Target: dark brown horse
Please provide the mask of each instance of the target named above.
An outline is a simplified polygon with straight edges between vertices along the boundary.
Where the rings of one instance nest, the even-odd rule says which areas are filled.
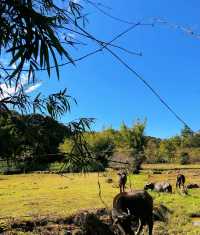
[[[119,177],[119,183],[120,193],[125,192],[125,187],[127,180],[127,173],[124,171],[120,173],[118,173]]]
[[[133,230],[132,229],[132,225],[133,223],[138,225],[136,235],[139,235],[144,225],[148,225],[149,233],[149,235],[152,235],[153,225],[153,200],[151,196],[146,191],[142,190],[136,190],[132,192],[130,192],[120,193],[115,196],[113,200],[113,204],[112,217],[115,225],[117,225],[122,234],[126,235],[127,234],[134,234]]]
[[[178,174],[177,177],[176,184],[176,188],[179,188],[180,189],[182,185],[183,190],[185,187],[185,176],[182,174]]]

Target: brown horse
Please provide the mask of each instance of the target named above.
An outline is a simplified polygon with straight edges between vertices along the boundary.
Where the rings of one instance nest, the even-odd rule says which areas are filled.
[[[183,190],[185,188],[184,183],[185,185],[185,176],[182,174],[178,174],[177,177],[176,184],[176,188],[179,188],[180,189],[182,185]]]
[[[119,183],[120,193],[125,192],[125,187],[127,180],[127,173],[124,171],[120,173],[118,173],[119,177]]]
[[[136,190],[132,192],[130,192],[120,193],[115,196],[113,200],[113,204],[112,217],[115,225],[117,225],[122,234],[126,235],[127,234],[134,234],[132,228],[132,224],[135,223],[139,224],[137,230],[136,235],[139,235],[144,225],[148,225],[149,233],[149,235],[152,235],[153,225],[153,200],[151,196],[146,191],[142,190]]]

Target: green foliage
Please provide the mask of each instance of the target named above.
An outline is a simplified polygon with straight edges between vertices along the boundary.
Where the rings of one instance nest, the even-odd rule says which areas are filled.
[[[192,130],[187,126],[183,126],[185,127],[181,130],[181,134],[182,142],[181,140],[182,147],[191,147],[192,140],[193,134]]]
[[[161,162],[173,162],[174,160],[174,156],[176,148],[172,141],[170,140],[164,140],[162,141],[161,142],[159,148],[159,158]]]
[[[7,58],[8,62],[4,63],[0,63],[0,83],[4,84],[8,87],[16,88],[15,94],[9,93],[5,94],[1,86],[0,91],[1,96],[0,103],[0,111],[8,111],[13,108],[22,112],[36,111],[41,113],[46,112],[54,118],[69,110],[68,99],[66,95],[66,90],[61,91],[44,98],[40,93],[34,99],[27,94],[23,79],[25,73],[28,77],[28,84],[32,85],[37,82],[35,75],[36,71],[43,70],[47,72],[50,78],[52,69],[55,69],[58,79],[60,78],[59,72],[60,68],[59,64],[63,59],[68,62],[74,64],[74,61],[68,51],[77,43],[66,35],[71,32],[70,27],[76,30],[79,21],[83,20],[82,12],[83,8],[77,3],[64,0],[66,6],[61,8],[58,1],[51,0],[44,0],[40,1],[34,0],[24,1],[2,0],[0,3],[0,53]]]
[[[160,140],[155,138],[150,137],[146,137],[146,143],[145,147],[146,161],[150,163],[167,163],[180,162],[181,160],[181,156],[182,152],[187,152],[190,156],[190,162],[197,162],[199,161],[200,149],[199,150],[200,144],[200,136],[199,132],[194,133],[187,127],[185,127],[182,131],[180,135],[178,135],[171,137],[167,139]]]
[[[95,157],[96,160],[102,164],[104,168],[108,167],[109,161],[113,155],[115,146],[113,140],[106,135],[106,133],[103,133],[99,135],[97,134],[91,134],[87,137],[88,143],[90,147],[92,153]]]
[[[120,145],[121,147],[126,149],[130,148],[131,144],[132,144],[131,137],[131,129],[127,127],[125,123],[123,122],[120,127],[119,134],[119,139]]]
[[[81,164],[72,164],[66,165],[64,169],[62,169],[63,172],[70,173],[78,173],[95,172],[100,172],[105,170],[105,168],[100,162],[96,161],[87,161],[87,164],[84,163],[84,165],[80,163]]]
[[[12,115],[0,115],[0,157],[8,161],[14,161],[19,166],[26,169],[29,163],[30,166],[37,163],[44,164],[55,161],[59,159],[59,157],[53,154],[57,154],[58,150],[59,143],[63,140],[64,136],[69,134],[68,128],[49,117],[45,117],[39,114],[35,115],[20,115],[16,113],[12,113]]]
[[[83,170],[82,165],[84,162],[84,171],[95,171],[99,170],[100,171],[105,169],[108,165],[109,161],[112,156],[113,155],[115,146],[113,140],[107,135],[108,133],[107,131],[100,133],[87,133],[83,134],[81,141],[81,143],[84,143],[86,148],[84,152],[82,153],[79,152],[79,147],[78,149],[74,147],[74,142],[73,138],[65,138],[64,143],[59,146],[60,151],[66,154],[71,153],[73,153],[76,157],[81,155],[82,154],[87,155],[85,161],[83,161],[78,164],[71,159],[70,158],[67,164],[66,165],[70,172],[74,169],[78,172],[82,171]],[[70,162],[71,164],[68,163]]]
[[[187,126],[183,126],[185,127],[181,130],[181,135],[183,138],[187,138],[192,136],[193,135],[193,131]]]
[[[57,161],[65,161],[65,162],[69,168],[73,166],[74,170],[78,165],[79,170],[84,168],[87,172],[89,163],[96,169],[102,169],[101,165],[95,164],[95,160],[91,159],[90,153],[87,148],[87,144],[82,137],[85,132],[87,131],[92,120],[86,119],[80,119],[79,121],[71,122],[66,126],[60,123],[48,116],[43,116],[39,114],[20,115],[20,114],[13,112],[10,114],[0,115],[0,158],[7,161],[7,165],[9,166],[10,162],[14,162],[16,166],[24,171],[35,170],[41,170],[48,167],[50,163]],[[59,144],[63,141],[64,137],[70,138],[72,148],[70,150],[67,155],[59,153]]]
[[[132,161],[132,167],[131,171],[135,173],[139,173],[142,164],[145,159],[144,149],[145,145],[145,139],[144,132],[146,124],[146,121],[142,122],[138,121],[132,128],[128,128],[124,122],[121,126],[119,131],[113,130],[112,128],[106,129],[101,132],[93,133],[88,133],[84,134],[84,140],[87,144],[87,151],[92,155],[88,158],[92,158],[96,161],[101,163],[105,169],[108,165],[110,160],[115,150],[126,150],[131,157]],[[64,143],[60,146],[60,150],[65,153],[74,152],[74,155],[78,155],[74,148],[72,139],[65,139]]]
[[[124,122],[122,123],[119,131],[115,138],[116,142],[116,147],[120,150],[124,150],[128,152],[131,157],[132,164],[131,171],[135,173],[139,173],[141,166],[141,165],[145,158],[144,150],[145,144],[145,139],[144,132],[146,125],[146,120],[142,123],[139,119],[134,125],[132,128],[127,127],[125,123]]]
[[[150,163],[168,163],[177,161],[177,152],[181,147],[181,137],[177,135],[168,139],[163,139],[163,140],[151,137],[146,138],[145,152],[146,156],[146,161]]]
[[[39,0],[18,1],[14,0],[1,0],[0,5],[0,51],[8,62],[0,63],[0,83],[9,88],[15,89],[15,94],[7,92],[7,94],[0,85],[0,115],[9,113],[12,114],[11,109],[16,110],[23,114],[26,113],[41,113],[43,117],[35,115],[34,117],[27,116],[23,116],[15,118],[16,123],[11,121],[11,126],[6,125],[5,129],[0,129],[0,138],[7,140],[0,144],[2,157],[8,159],[12,158],[19,160],[28,161],[47,162],[51,157],[44,157],[49,153],[51,154],[57,152],[57,146],[63,138],[63,134],[67,129],[67,134],[72,137],[74,145],[70,156],[76,164],[80,165],[80,161],[85,162],[83,159],[87,148],[81,138],[81,134],[88,125],[90,121],[86,119],[71,123],[66,127],[62,126],[60,130],[56,124],[49,120],[43,120],[46,114],[55,119],[70,111],[71,101],[77,102],[72,97],[67,94],[67,90],[65,89],[45,97],[40,93],[34,98],[28,95],[26,91],[27,85],[34,85],[37,81],[35,78],[36,71],[47,71],[49,78],[52,73],[52,69],[56,71],[57,77],[59,79],[59,71],[64,59],[65,64],[69,63],[74,64],[74,61],[69,53],[69,49],[76,44],[82,44],[74,39],[68,36],[71,32],[80,29],[79,22],[85,22],[85,17],[83,14],[83,7],[74,1]],[[10,138],[11,140],[9,144],[5,142]],[[75,160],[74,154],[80,158]],[[14,134],[12,137],[11,130]]]
[[[146,121],[142,122],[141,121],[137,121],[135,125],[133,126],[132,131],[133,134],[132,137],[131,147],[133,147],[138,152],[143,152],[144,148],[145,141],[144,132],[146,125]]]
[[[50,77],[50,55],[52,56],[55,64],[58,77],[59,77],[59,71],[56,56],[55,58],[55,53],[57,53],[61,56],[65,56],[68,60],[73,61],[69,55],[63,47],[60,41],[56,35],[56,27],[59,27],[60,23],[65,21],[63,13],[61,16],[61,10],[57,9],[57,13],[60,13],[60,15],[56,15],[54,11],[56,9],[52,1],[52,4],[46,5],[48,1],[41,2],[41,3],[34,1],[22,1],[24,2],[16,1],[12,1],[9,0],[5,1],[1,1],[1,11],[5,14],[1,18],[2,22],[1,27],[1,31],[3,34],[0,39],[1,39],[1,45],[5,45],[8,53],[9,51],[12,55],[12,60],[10,61],[10,65],[17,64],[16,68],[11,75],[13,78],[16,74],[19,79],[20,75],[26,61],[29,61],[29,75],[34,72],[35,69],[46,67]]]
[[[142,164],[145,159],[144,151],[145,141],[144,132],[146,125],[146,121],[142,122],[138,121],[133,127],[131,131],[132,135],[131,142],[130,148],[131,147],[133,158],[133,163],[132,172],[136,174],[137,174],[140,172],[141,166]]]
[[[148,141],[146,138],[145,151],[144,149],[145,153],[146,161],[148,163],[155,163],[159,161],[158,158],[159,160],[159,143],[156,138],[148,138]]]
[[[185,141],[181,135],[177,135],[166,139],[161,139],[153,137],[147,136],[146,137],[144,133],[146,122],[137,122],[134,126],[130,128],[123,122],[121,125],[119,130],[115,130],[112,128],[105,129],[100,132],[95,133],[91,135],[90,134],[84,135],[87,141],[90,146],[94,145],[96,149],[99,149],[96,152],[100,151],[100,149],[105,148],[104,143],[107,139],[113,143],[115,147],[116,157],[119,154],[116,153],[121,153],[120,157],[120,161],[127,161],[125,160],[129,159],[131,163],[132,172],[138,173],[140,169],[141,164],[145,161],[149,163],[176,163],[180,161],[181,152],[186,151],[190,154],[190,162],[194,162],[199,161],[200,149],[200,136],[199,132],[191,134],[191,133],[187,131],[188,134],[184,134],[185,137],[189,135],[191,139],[190,147],[182,147],[184,146],[183,142]],[[65,151],[70,151],[71,144],[66,140],[64,146],[65,144]],[[95,146],[96,141],[99,147]],[[102,147],[100,147],[102,143]],[[104,140],[103,142],[102,137]]]
[[[189,164],[190,162],[190,158],[188,153],[186,152],[182,152],[180,156],[180,164],[185,165],[185,164]]]

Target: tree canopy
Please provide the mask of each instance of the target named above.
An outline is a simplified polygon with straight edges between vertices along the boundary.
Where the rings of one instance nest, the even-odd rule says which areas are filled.
[[[58,149],[59,144],[63,141],[63,138],[70,135],[70,130],[64,125],[59,123],[55,120],[49,117],[45,117],[39,114],[21,115],[17,113],[13,113],[12,115],[0,116],[0,157],[8,162],[15,162],[19,165],[25,163],[30,163],[34,161],[36,163],[48,163],[59,160]]]

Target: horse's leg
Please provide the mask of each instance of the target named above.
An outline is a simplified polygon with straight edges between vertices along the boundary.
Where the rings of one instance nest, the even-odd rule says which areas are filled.
[[[120,193],[122,193],[123,192],[122,185],[119,185],[120,189]]]
[[[153,227],[153,221],[152,217],[150,218],[149,219],[148,225],[149,235],[152,235]]]
[[[139,223],[138,228],[135,234],[138,235],[141,233],[142,229],[144,224],[143,221],[142,222],[139,218]]]
[[[121,233],[121,235],[126,235],[126,233],[123,228],[121,224],[119,223],[117,223],[117,226],[119,230]]]
[[[185,186],[183,181],[182,183],[182,186],[185,191]]]

